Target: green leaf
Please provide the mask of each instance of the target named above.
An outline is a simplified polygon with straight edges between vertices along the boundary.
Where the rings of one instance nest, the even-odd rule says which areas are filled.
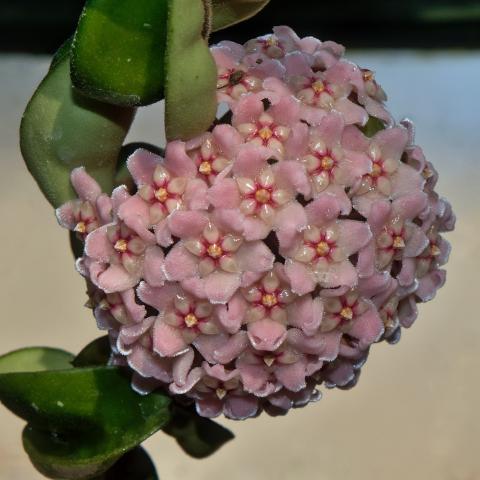
[[[44,347],[29,347],[10,352],[0,356],[0,374],[16,372],[33,372],[47,370],[57,370],[71,368],[71,363],[74,357],[71,353],[59,349]]]
[[[271,0],[211,0],[212,8],[212,31],[217,31],[238,23],[252,17],[265,7],[269,2]]]
[[[71,71],[73,84],[88,96],[113,104],[127,106],[146,105],[160,100],[163,96],[164,76],[164,66],[163,59],[165,50],[167,23],[167,0],[87,0],[74,37],[71,60]]]
[[[68,48],[65,47],[56,59],[52,67],[35,92],[26,109],[22,119],[20,130],[20,147],[28,168],[49,202],[56,207],[75,196],[70,183],[70,171],[77,166],[85,166],[88,172],[100,183],[104,190],[109,193],[112,188],[117,159],[124,139],[133,120],[135,110],[109,105],[84,97],[72,88],[69,70]]]
[[[102,474],[122,455],[139,444],[167,423],[170,417],[169,397],[158,391],[147,396],[140,396],[131,389],[129,375],[118,367],[97,367],[29,373],[9,373],[0,375],[0,399],[5,406],[29,423],[24,432],[24,446],[33,463],[40,472],[53,478],[80,479]]]
[[[107,364],[111,354],[111,347],[108,335],[105,335],[91,342],[81,350],[81,352],[76,356],[72,362],[74,367],[86,367],[103,366]]]
[[[141,447],[137,447],[124,455],[103,475],[101,480],[158,480],[155,466],[147,452]]]
[[[217,107],[216,96],[216,65],[210,52],[206,38],[210,23],[210,10],[202,0],[168,0],[168,16],[167,47],[165,59],[165,69],[167,73],[165,85],[165,117],[166,135],[168,140],[181,139],[189,139],[207,130],[214,121]]]
[[[210,419],[199,416],[193,409],[174,405],[172,408],[173,415],[171,420],[163,429],[163,431],[177,440],[177,442],[186,453],[196,458],[203,458],[212,454],[227,442],[234,438],[233,433]]]
[[[372,137],[377,133],[382,130],[385,129],[385,125],[383,121],[375,117],[371,116],[369,116],[369,118],[366,124],[362,127],[359,129],[368,137]]]

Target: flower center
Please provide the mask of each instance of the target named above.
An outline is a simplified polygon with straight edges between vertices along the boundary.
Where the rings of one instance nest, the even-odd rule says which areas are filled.
[[[322,257],[326,256],[330,252],[330,248],[329,244],[325,241],[320,241],[316,246],[316,251],[319,256]]]
[[[374,162],[372,167],[372,171],[370,174],[371,177],[376,177],[374,178],[381,176],[383,170],[381,166],[378,162]]]
[[[327,155],[328,156],[324,156],[321,161],[321,165],[322,169],[327,170],[331,170],[333,167],[335,162],[334,161],[331,157]]]
[[[374,76],[373,72],[369,70],[364,70],[363,73],[363,77],[364,81],[368,81],[373,80]]]
[[[316,94],[319,94],[325,91],[325,87],[322,81],[317,81],[313,83],[311,87]]]
[[[433,244],[430,247],[430,254],[435,257],[436,256],[440,255],[441,251],[439,247],[437,245]]]
[[[206,175],[210,175],[212,172],[212,168],[211,163],[207,161],[203,161],[199,166],[198,170],[201,174]]]
[[[347,306],[345,308],[344,306],[340,312],[340,316],[344,319],[347,320],[351,320],[353,317],[353,311],[351,307]]]
[[[277,296],[273,293],[268,293],[270,294],[264,294],[261,301],[263,306],[270,308],[276,305],[278,302]]]
[[[405,247],[405,242],[402,236],[398,235],[394,237],[393,242],[393,247],[396,249],[401,249]]]
[[[271,198],[271,194],[268,190],[264,188],[259,188],[255,193],[255,198],[257,202],[262,203],[264,204],[269,202]]]
[[[80,233],[80,234],[84,234],[86,231],[86,225],[84,221],[79,221],[76,225],[74,229],[74,231]]]
[[[161,187],[155,191],[155,198],[159,201],[163,203],[167,200],[169,195],[167,189],[163,187]]]
[[[187,314],[184,319],[185,325],[189,328],[191,328],[198,324],[198,320],[196,316],[192,313]]]
[[[273,132],[272,131],[268,126],[264,126],[259,130],[258,135],[262,140],[267,141],[273,136]]]
[[[223,255],[223,251],[221,247],[221,246],[216,243],[209,245],[207,249],[207,252],[210,257],[214,259],[217,259]]]
[[[114,245],[114,248],[117,252],[124,253],[127,251],[128,246],[128,242],[124,239],[118,239]]]
[[[226,391],[224,388],[220,388],[220,387],[215,390],[216,396],[220,399],[218,400],[222,400],[225,396],[227,392]]]
[[[264,363],[269,367],[275,362],[275,356],[271,355],[265,355],[263,358]]]

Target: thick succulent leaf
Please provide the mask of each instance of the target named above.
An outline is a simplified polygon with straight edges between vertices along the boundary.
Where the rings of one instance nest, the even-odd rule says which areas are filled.
[[[372,137],[377,133],[382,130],[385,129],[385,124],[379,119],[375,117],[371,116],[369,116],[369,118],[366,124],[362,127],[360,127],[360,130],[368,137]]]
[[[141,447],[137,447],[120,458],[99,480],[158,480],[158,477],[155,466],[147,452]]]
[[[173,415],[169,423],[163,428],[164,432],[175,438],[177,442],[186,453],[196,458],[203,458],[212,454],[227,442],[234,438],[233,433],[217,423],[207,418],[201,417],[192,409],[175,405],[172,409]]]
[[[23,116],[20,129],[20,143],[22,154],[29,170],[36,180],[49,202],[56,207],[75,196],[70,184],[70,171],[77,166],[85,166],[90,174],[98,180],[106,193],[111,191],[118,156],[124,139],[133,120],[135,110],[106,104],[84,97],[72,88],[69,69],[68,48],[65,47],[34,94],[27,107]]]
[[[29,347],[10,352],[0,356],[0,374],[18,372],[33,372],[47,370],[59,370],[73,367],[71,363],[74,358],[72,354],[63,350],[59,349],[44,347]]]
[[[107,365],[109,359],[111,354],[111,347],[108,335],[105,335],[91,342],[83,348],[77,356],[73,359],[72,363],[74,367],[90,367]]]
[[[238,23],[255,15],[268,4],[270,0],[211,0],[212,8],[212,31],[217,31]]]
[[[33,464],[38,471],[48,478],[60,479],[125,480],[158,480],[155,467],[151,459],[142,447],[137,447],[121,456],[119,460],[111,459],[104,460],[100,458],[94,463],[91,458],[84,462],[76,458],[72,459],[70,453],[70,447],[66,445],[62,438],[27,426],[23,432],[23,446]]]
[[[133,448],[166,424],[170,418],[169,397],[158,391],[147,396],[140,396],[131,389],[129,375],[118,367],[98,367],[93,368],[73,368],[69,370],[49,371],[30,373],[9,373],[0,375],[0,401],[14,413],[27,421],[28,425],[24,433],[24,446],[33,463],[42,473],[53,478],[80,479],[101,474],[126,452]]]
[[[74,37],[71,59],[71,72],[73,84],[88,96],[113,104],[127,106],[146,105],[160,100],[163,96],[164,74],[164,62],[167,22],[167,0],[87,0]]]
[[[210,52],[206,38],[210,23],[210,11],[207,4],[200,0],[168,0],[168,14],[167,47],[165,61],[166,80],[165,85],[165,121],[167,140],[189,139],[207,130],[214,121],[217,107],[216,96],[216,65]]]

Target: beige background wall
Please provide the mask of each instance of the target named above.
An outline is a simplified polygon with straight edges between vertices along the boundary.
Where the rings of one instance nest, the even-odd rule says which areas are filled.
[[[242,423],[220,420],[236,433],[237,439],[211,458],[201,462],[188,458],[176,447],[173,440],[160,433],[146,442],[163,480],[249,479],[390,480],[476,480],[480,478],[480,458],[478,454],[480,389],[478,382],[480,363],[479,261],[480,243],[479,187],[480,181],[480,123],[478,85],[480,74],[480,53],[445,53],[417,54],[410,52],[380,53],[354,52],[351,58],[377,71],[377,76],[391,98],[390,105],[397,117],[410,115],[417,124],[417,140],[441,173],[439,190],[452,201],[459,218],[456,231],[448,237],[453,245],[446,286],[433,302],[422,307],[420,319],[397,346],[376,345],[357,387],[349,392],[326,391],[321,402],[291,413],[287,417],[272,419],[266,416]],[[83,283],[74,270],[65,232],[57,226],[53,213],[25,169],[18,150],[17,130],[20,116],[27,99],[48,67],[45,57],[0,56],[0,353],[25,345],[47,345],[61,347],[75,352],[98,334],[89,310],[84,308]],[[19,436],[23,423],[0,406],[0,480],[40,480],[22,450]],[[149,109],[136,123],[130,138],[160,142],[161,121],[156,110]]]

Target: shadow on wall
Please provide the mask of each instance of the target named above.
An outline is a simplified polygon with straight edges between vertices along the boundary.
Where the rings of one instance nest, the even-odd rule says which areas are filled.
[[[229,39],[240,41],[268,32],[273,25],[288,23],[301,35],[315,35],[322,39],[333,39],[354,48],[364,47],[469,48],[480,47],[480,2],[476,0],[382,0],[339,0],[332,2],[317,0],[297,0],[293,3],[276,0],[272,1],[256,18],[229,29]],[[18,0],[14,2],[0,2],[0,51],[16,51],[53,53],[63,41],[72,34],[85,0]],[[213,43],[225,37],[225,33],[221,32],[212,37]]]

